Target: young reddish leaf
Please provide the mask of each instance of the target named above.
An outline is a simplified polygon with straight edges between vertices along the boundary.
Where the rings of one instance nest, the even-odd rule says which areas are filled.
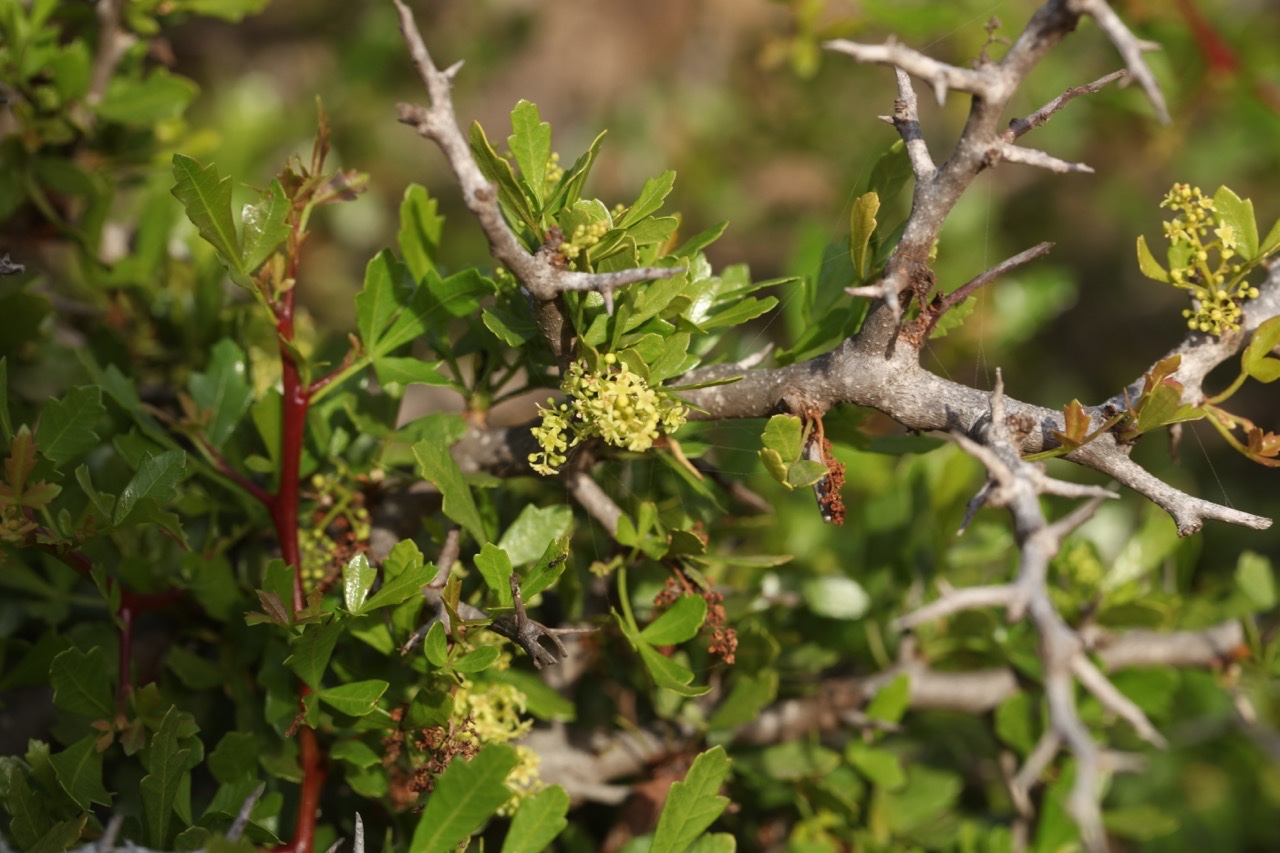
[[[1052,433],[1054,438],[1065,448],[1074,449],[1082,445],[1087,437],[1092,421],[1077,398],[1073,400],[1063,408],[1064,420],[1064,431]]]

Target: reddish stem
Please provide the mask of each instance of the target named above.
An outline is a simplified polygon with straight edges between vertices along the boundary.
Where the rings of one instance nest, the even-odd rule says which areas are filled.
[[[296,614],[307,606],[302,574],[299,532],[300,467],[305,431],[305,424],[313,388],[304,384],[291,346],[295,338],[295,287],[289,287],[274,304],[282,368],[282,424],[279,490],[268,502],[284,561],[293,569],[292,613]],[[304,724],[299,729],[300,762],[303,773],[299,797],[297,819],[292,840],[278,849],[292,853],[312,853],[320,796],[326,773],[315,730]],[[300,253],[299,224],[295,216],[289,248],[288,280],[297,281]],[[300,684],[300,699],[310,691],[305,684]]]

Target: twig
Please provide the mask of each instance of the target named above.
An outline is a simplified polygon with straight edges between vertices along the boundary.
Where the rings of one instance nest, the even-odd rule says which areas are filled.
[[[1069,102],[1082,95],[1096,93],[1111,82],[1125,79],[1128,72],[1121,69],[1083,86],[1071,88],[1028,116],[1011,120],[1008,129],[1000,135],[1002,141],[1011,142],[1032,130],[1043,125]]]
[[[927,309],[923,310],[916,322],[916,328],[905,334],[910,339],[920,341],[927,340],[937,322],[945,312],[964,301],[975,292],[1011,270],[1047,254],[1054,247],[1053,243],[1046,241],[1011,257],[982,273],[960,287],[948,294],[936,297]]]

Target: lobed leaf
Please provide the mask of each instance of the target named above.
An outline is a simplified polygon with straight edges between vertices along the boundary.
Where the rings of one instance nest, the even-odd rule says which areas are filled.
[[[519,170],[521,182],[532,206],[541,209],[545,184],[546,169],[551,155],[551,125],[541,119],[537,106],[531,102],[521,99],[511,111],[512,134],[508,138],[508,146]]]
[[[405,191],[400,208],[400,225],[397,237],[397,242],[405,264],[415,280],[421,282],[430,272],[435,270],[444,219],[438,212],[438,203],[422,185],[410,184]]]
[[[244,205],[241,216],[243,235],[242,262],[245,273],[254,273],[290,235],[289,216],[293,208],[292,200],[287,196],[280,181],[276,178],[267,190],[261,192],[261,197],[258,202]]]
[[[203,432],[213,448],[221,449],[243,419],[253,401],[253,389],[247,377],[247,361],[244,351],[232,339],[224,338],[214,345],[205,373],[192,373],[188,381],[188,390],[200,412],[208,412],[211,416]]]
[[[171,450],[155,456],[148,455],[118,497],[113,514],[113,524],[118,527],[126,523],[140,508],[144,501],[152,502],[158,506],[173,500],[176,495],[176,487],[186,470],[186,453],[179,450]]]
[[[101,401],[101,389],[97,386],[85,386],[70,389],[62,398],[48,401],[41,414],[36,436],[41,454],[58,465],[72,461],[98,445],[100,440],[93,428],[107,411]]]
[[[447,447],[431,441],[419,441],[413,445],[413,453],[418,462],[420,475],[434,484],[439,490],[443,498],[443,510],[446,516],[463,527],[478,544],[488,541],[482,521],[469,488],[463,479],[461,471]]]
[[[179,728],[181,713],[172,705],[164,716],[159,729],[153,737],[146,755],[149,772],[138,785],[142,796],[145,820],[149,832],[150,846],[155,849],[168,849],[171,821],[180,793],[181,781],[188,768],[191,749],[179,748]]]
[[[729,772],[730,761],[723,747],[717,746],[697,756],[683,780],[672,785],[657,826],[650,853],[683,853],[723,812],[729,803],[729,799],[718,794]]]
[[[232,188],[230,178],[219,178],[216,166],[203,167],[194,159],[182,154],[175,154],[173,158],[173,172],[176,182],[171,192],[181,202],[188,217],[197,228],[201,236],[212,245],[222,258],[234,271],[242,274],[246,272],[243,266],[239,240],[232,215],[231,204]]]

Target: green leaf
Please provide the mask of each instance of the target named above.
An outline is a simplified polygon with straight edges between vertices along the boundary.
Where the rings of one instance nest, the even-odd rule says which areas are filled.
[[[860,281],[864,281],[869,271],[869,245],[877,225],[876,216],[880,207],[879,195],[872,191],[864,194],[854,201],[851,211],[849,243],[854,271]]]
[[[291,231],[288,218],[293,206],[280,182],[276,178],[257,203],[246,204],[242,210],[243,240],[242,264],[245,273],[255,272],[289,236]]]
[[[541,207],[545,185],[546,168],[551,154],[551,125],[541,120],[537,106],[529,101],[521,99],[511,111],[512,134],[508,138],[508,146],[520,172],[520,176],[530,202],[536,207]]]
[[[564,537],[573,527],[573,512],[568,506],[560,505],[541,507],[526,505],[517,517],[504,532],[497,543],[508,555],[512,565],[518,566],[537,561],[546,551],[549,543]]]
[[[201,414],[211,414],[204,433],[213,448],[221,449],[243,419],[253,401],[253,391],[246,374],[246,357],[242,349],[231,339],[223,337],[213,348],[206,372],[192,374],[188,381],[188,391]]]
[[[775,297],[769,296],[762,298],[747,298],[736,302],[730,307],[724,310],[718,311],[699,324],[700,328],[706,331],[737,326],[762,315],[773,309],[779,303]]]
[[[583,186],[597,156],[605,134],[603,130],[593,140],[587,151],[566,171],[544,206],[545,211],[554,212],[566,207],[570,207],[579,200]]]
[[[722,746],[717,746],[697,756],[684,780],[672,785],[657,826],[650,853],[683,853],[723,812],[729,803],[729,799],[718,794],[728,774],[731,763]]]
[[[358,611],[353,611],[358,616],[386,606],[398,605],[412,597],[421,593],[422,588],[433,580],[438,570],[433,564],[415,563],[389,581],[384,582],[382,586],[373,596],[368,599]]]
[[[787,482],[788,466],[777,451],[770,448],[764,448],[757,452],[766,470],[774,479],[788,488],[792,488]]]
[[[454,380],[440,372],[440,367],[444,364],[443,360],[427,361],[410,357],[399,357],[383,356],[374,360],[374,367],[379,383],[384,385],[393,384],[407,385],[412,384],[421,384],[431,386],[450,386]]]
[[[866,190],[876,192],[884,204],[892,202],[896,198],[913,174],[904,140],[898,139],[879,157],[868,178]]]
[[[22,850],[32,849],[53,823],[49,810],[48,796],[33,791],[28,779],[28,772],[20,761],[12,760],[0,764],[0,771],[3,775],[4,785],[4,805],[11,817],[9,828],[10,836]]]
[[[214,778],[222,784],[233,784],[255,776],[258,771],[257,751],[258,747],[257,735],[252,732],[241,732],[233,731],[224,735],[208,758],[207,765]]]
[[[711,690],[710,686],[691,686],[694,676],[691,670],[672,659],[662,654],[642,640],[636,647],[647,669],[657,686],[670,690],[681,696],[694,697],[704,695]]]
[[[1259,325],[1242,355],[1242,370],[1260,382],[1267,383],[1280,379],[1280,359],[1269,357],[1270,353],[1280,344],[1280,317],[1272,317]]]
[[[1238,251],[1244,261],[1253,261],[1259,254],[1258,230],[1251,200],[1241,198],[1227,186],[1221,186],[1215,193],[1213,198],[1215,211],[1220,224],[1229,226],[1234,230],[1239,244]]]
[[[436,620],[430,627],[423,642],[424,653],[429,662],[435,666],[442,668],[448,664],[448,653],[444,627],[442,622]]]
[[[144,500],[152,501],[157,505],[162,505],[174,499],[177,485],[186,470],[186,453],[179,450],[171,450],[155,456],[148,455],[118,497],[113,516],[113,524],[118,527],[124,524]]]
[[[1276,605],[1277,597],[1275,575],[1270,559],[1251,551],[1246,551],[1239,556],[1235,572],[1235,581],[1238,588],[1245,594],[1253,608],[1260,612],[1270,610]]]
[[[173,172],[176,182],[171,192],[182,204],[188,217],[197,228],[201,236],[212,245],[226,263],[236,272],[244,274],[239,242],[231,209],[232,188],[230,178],[219,178],[216,166],[203,167],[194,159],[182,154],[175,154],[173,158]]]
[[[761,710],[778,698],[779,675],[777,669],[769,668],[756,673],[748,673],[735,668],[729,693],[717,707],[708,720],[708,728],[715,730],[729,729],[755,721]]]
[[[292,653],[284,662],[300,679],[313,689],[318,689],[322,680],[337,641],[345,627],[343,622],[335,619],[327,623],[308,625],[301,635],[291,639]]]
[[[90,810],[94,803],[105,806],[112,806],[112,794],[105,789],[102,782],[103,764],[103,753],[96,748],[98,734],[91,734],[49,758],[61,788],[84,810]]]
[[[556,583],[564,571],[567,561],[571,529],[548,544],[542,555],[534,566],[529,569],[521,584],[523,598],[529,599]]]
[[[420,282],[431,272],[435,271],[444,218],[438,213],[438,201],[430,197],[427,190],[419,184],[410,184],[405,191],[400,210],[400,227],[398,233],[398,244],[405,263],[414,279]]]
[[[505,780],[518,761],[515,751],[509,745],[487,744],[470,762],[458,758],[454,759],[436,781],[436,786],[415,829],[411,844],[414,853],[451,853],[504,804],[513,794],[505,785]]]
[[[852,741],[845,750],[846,760],[866,778],[874,784],[889,790],[900,788],[907,780],[898,756],[886,750],[874,747],[859,741]]]
[[[487,669],[500,657],[501,651],[497,646],[481,646],[453,660],[450,665],[453,670],[464,673],[478,673]]]
[[[1138,235],[1136,243],[1137,254],[1140,271],[1148,278],[1167,284],[1170,280],[1168,272],[1159,263],[1151,252],[1143,235]]]
[[[362,289],[355,298],[357,330],[367,352],[373,359],[388,354],[397,347],[395,341],[386,341],[389,329],[402,313],[413,310],[410,305],[418,288],[406,268],[385,248],[372,258],[367,265]],[[424,324],[418,334],[426,330]],[[408,319],[412,323],[412,313]]]
[[[383,757],[363,741],[354,739],[343,739],[334,744],[328,753],[331,759],[345,762],[356,768],[367,768],[381,765]]]
[[[27,853],[60,853],[69,849],[76,841],[80,839],[90,815],[86,813],[76,818],[62,821],[55,824],[33,845],[27,849]]]
[[[1262,242],[1259,249],[1259,255],[1265,257],[1275,251],[1280,245],[1280,218],[1273,225]]]
[[[166,120],[181,117],[187,106],[199,92],[199,87],[189,79],[169,73],[162,68],[158,68],[141,81],[126,75],[113,75],[103,98],[93,109],[101,117],[107,120],[142,127],[153,125]]]
[[[71,647],[54,657],[50,671],[50,683],[53,689],[53,701],[58,708],[97,719],[112,718],[114,711],[109,673],[101,648],[95,646],[85,653]]]
[[[699,595],[684,595],[678,599],[663,613],[640,632],[639,637],[646,642],[655,646],[668,646],[685,642],[695,637],[706,618],[707,606],[705,599]]]
[[[869,719],[892,723],[898,723],[910,705],[910,679],[906,673],[899,675],[878,691],[867,707],[865,713]]]
[[[497,185],[499,204],[514,224],[526,226],[536,239],[541,240],[543,235],[538,219],[531,208],[527,196],[517,180],[509,162],[497,155],[478,122],[473,122],[470,131],[470,147],[478,166],[486,178]]]
[[[361,717],[370,713],[376,708],[379,701],[390,685],[386,681],[375,679],[349,683],[318,691],[318,696],[320,700],[341,713],[355,717]]]
[[[170,825],[178,800],[182,778],[187,770],[191,750],[179,747],[179,726],[182,714],[172,705],[166,713],[146,755],[149,773],[139,783],[151,848],[167,850],[170,833]]]
[[[487,541],[482,521],[469,488],[463,479],[462,473],[447,447],[430,441],[419,441],[413,445],[413,453],[418,462],[420,475],[434,484],[441,493],[443,500],[443,510],[446,516],[463,527],[478,544]]]
[[[516,812],[501,849],[501,853],[541,853],[568,825],[566,816],[570,803],[569,795],[562,786],[555,785],[525,798]]]
[[[616,224],[618,228],[625,229],[660,209],[673,187],[676,175],[673,170],[667,170],[657,177],[646,180],[637,199],[629,209],[622,215]]]
[[[790,490],[810,486],[818,482],[828,475],[829,469],[824,463],[811,460],[799,460],[790,464],[787,468],[786,478],[784,483]]]
[[[36,435],[40,451],[44,456],[59,465],[72,461],[99,444],[99,438],[92,427],[107,413],[101,401],[101,389],[95,385],[70,389],[61,399],[48,402],[42,411]]]
[[[520,314],[495,306],[483,308],[482,318],[484,325],[499,339],[511,347],[516,348],[522,347],[538,335],[537,327],[527,314]]]
[[[363,552],[350,559],[343,569],[343,585],[344,605],[350,613],[362,613],[370,589],[377,575],[377,571],[369,562],[367,557]]]
[[[769,420],[762,435],[762,443],[765,448],[774,450],[783,461],[789,463],[799,459],[802,449],[802,423],[799,417],[792,415],[774,415]]]
[[[513,600],[510,582],[512,571],[512,562],[505,551],[491,543],[485,543],[480,552],[475,558],[475,564],[492,592],[496,595],[499,608],[512,606]]]

